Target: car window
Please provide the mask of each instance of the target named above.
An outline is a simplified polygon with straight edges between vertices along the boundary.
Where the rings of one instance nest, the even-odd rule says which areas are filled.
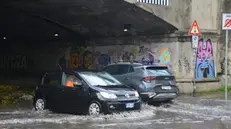
[[[113,66],[109,66],[102,70],[103,71],[107,72],[112,75],[119,75],[128,73],[129,69],[131,66],[132,65],[111,65]]]
[[[117,73],[114,75],[119,75],[128,73],[129,69],[131,65],[117,65]]]
[[[64,73],[63,76],[62,85],[66,87],[74,87],[76,85],[81,85],[82,83],[80,79],[74,75],[72,74]]]
[[[128,72],[129,73],[135,72],[134,71],[134,70],[133,66],[130,66]]]
[[[118,74],[117,73],[117,69],[116,65],[112,65],[107,67],[106,67],[101,71],[104,71],[112,75]]]
[[[155,76],[169,75],[171,75],[171,74],[168,69],[167,67],[147,67],[146,70],[147,70],[149,74],[151,74]]]
[[[63,74],[59,73],[52,73],[48,74],[45,76],[43,84],[58,85],[62,84],[61,83],[61,77],[62,79],[61,75]]]
[[[96,73],[90,72],[83,72],[79,74],[81,75],[80,76],[90,84],[90,85],[95,86],[106,86],[117,85],[121,85],[121,83],[116,79],[106,72],[100,72]]]

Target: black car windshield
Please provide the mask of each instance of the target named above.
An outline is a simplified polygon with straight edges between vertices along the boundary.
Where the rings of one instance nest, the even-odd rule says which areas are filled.
[[[106,72],[100,72],[96,73],[92,72],[81,72],[80,75],[85,80],[93,86],[104,86],[117,85],[121,85],[121,83],[116,79]]]

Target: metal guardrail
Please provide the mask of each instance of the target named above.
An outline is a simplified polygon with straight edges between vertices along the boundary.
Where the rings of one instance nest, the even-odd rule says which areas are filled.
[[[142,3],[151,4],[160,5],[169,6],[169,0],[138,0],[136,1]]]

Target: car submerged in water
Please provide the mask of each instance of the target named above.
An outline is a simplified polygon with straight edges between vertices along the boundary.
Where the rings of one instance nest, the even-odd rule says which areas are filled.
[[[47,73],[43,76],[41,80],[41,84],[37,86],[34,98],[33,103],[35,110],[43,110],[48,109],[55,112],[72,113],[85,114],[94,115],[98,115],[102,113],[106,114],[120,111],[124,111],[141,110],[141,100],[137,91],[121,83],[116,79],[109,74],[105,72],[83,71],[79,71],[67,70],[65,71],[53,72]]]
[[[176,81],[174,75],[172,75],[169,71],[167,66],[163,66],[156,64],[148,65],[144,65],[140,63],[120,62],[117,63],[109,65],[101,70],[110,74],[118,80],[124,84],[129,86],[138,91],[143,102],[153,103],[158,102],[170,102],[174,99],[179,95],[179,90],[176,85]]]

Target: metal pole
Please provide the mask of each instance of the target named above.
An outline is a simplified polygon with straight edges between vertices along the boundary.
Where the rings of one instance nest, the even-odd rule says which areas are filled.
[[[225,59],[225,99],[227,102],[227,85],[228,81],[227,78],[228,80],[227,75],[228,70],[227,72],[228,62],[228,30],[226,30],[226,46]]]
[[[196,95],[196,86],[195,83],[196,85],[195,78],[196,78],[195,71],[194,73],[193,84],[193,97],[197,96]],[[194,62],[193,60],[194,66],[194,71],[196,70],[196,62],[197,54],[196,56],[197,52],[196,50],[198,49],[193,49],[194,57]]]

